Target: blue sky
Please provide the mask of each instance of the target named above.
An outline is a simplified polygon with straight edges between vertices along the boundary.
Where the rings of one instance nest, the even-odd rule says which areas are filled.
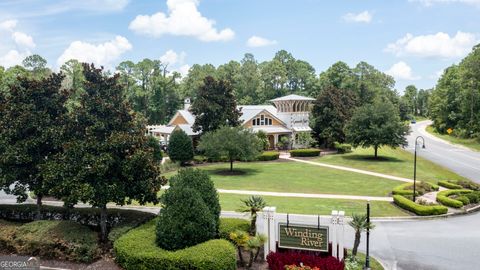
[[[138,0],[1,0],[0,5],[0,65],[7,66],[17,64],[28,54],[36,53],[45,57],[51,67],[57,69],[62,62],[72,58],[104,65],[111,68],[123,60],[160,59],[170,64],[171,69],[184,72],[194,63],[219,65],[233,59],[238,61],[249,51],[260,61],[271,59],[277,50],[284,49],[292,53],[294,57],[305,60],[312,64],[319,73],[337,61],[344,61],[352,66],[362,60],[395,77],[397,82],[396,88],[401,91],[407,84],[414,84],[421,88],[433,87],[442,70],[463,58],[480,39],[480,0],[321,1],[307,0],[286,1],[278,0],[170,0],[166,1]]]

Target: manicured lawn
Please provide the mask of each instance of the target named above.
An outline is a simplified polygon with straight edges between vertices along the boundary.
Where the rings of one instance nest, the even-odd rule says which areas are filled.
[[[475,139],[466,139],[460,138],[446,134],[441,134],[436,131],[432,126],[427,126],[426,131],[431,134],[442,139],[452,143],[462,145],[476,151],[480,151],[480,141],[479,141]]]
[[[359,263],[359,267],[354,270],[363,270],[364,264],[365,264],[366,256],[364,253],[357,252],[356,258]],[[384,268],[382,266],[374,257],[370,256],[370,269],[373,270],[384,270]],[[351,250],[349,248],[348,253],[349,254],[351,254]]]
[[[344,154],[328,155],[316,158],[314,161],[330,164],[345,166],[377,172],[391,175],[413,179],[413,162],[414,158],[413,154],[400,148],[395,149],[388,147],[382,147],[378,151],[379,158],[375,160],[373,156],[374,152],[372,148],[356,148],[352,153]],[[436,182],[436,181],[444,179],[466,179],[439,165],[417,156],[417,179]]]
[[[234,164],[234,168],[239,174],[230,175],[224,170],[228,170],[229,164],[223,163],[197,167],[208,172],[218,189],[267,191],[282,192],[326,194],[360,195],[371,196],[387,196],[392,189],[403,182],[396,181],[365,175],[296,162],[239,162]],[[175,173],[166,173],[167,178]]]
[[[306,198],[279,197],[267,196],[263,196],[269,206],[276,206],[279,213],[313,214],[317,214],[326,215],[330,214],[332,210],[343,210],[348,217],[353,213],[366,213],[366,201],[356,200],[328,199]],[[371,215],[376,217],[395,216],[408,216],[408,213],[388,202],[371,201]],[[241,199],[245,199],[249,196],[247,195],[225,194],[219,193],[222,210],[235,211],[241,208],[242,204]]]

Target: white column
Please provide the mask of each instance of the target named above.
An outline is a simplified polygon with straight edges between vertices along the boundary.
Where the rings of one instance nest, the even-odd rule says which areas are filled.
[[[273,137],[274,135],[274,147],[273,145],[274,149],[277,148],[278,138],[278,134],[274,134]]]
[[[271,252],[276,252],[276,234],[275,217],[276,207],[266,207],[263,209],[264,229],[265,234],[266,233],[267,237],[267,241],[264,245],[264,259],[266,260],[267,255]]]
[[[339,245],[339,249],[338,258],[340,261],[343,260],[344,256],[344,222],[345,212],[343,211],[339,211],[338,214],[338,224],[337,237],[337,241]]]
[[[332,210],[331,215],[331,231],[330,233],[332,245],[332,256],[337,258],[337,233],[338,215],[338,211],[334,210]]]

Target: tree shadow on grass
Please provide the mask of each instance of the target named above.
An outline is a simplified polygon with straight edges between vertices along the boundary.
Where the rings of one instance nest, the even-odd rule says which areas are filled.
[[[361,155],[355,154],[353,155],[343,156],[342,158],[346,160],[363,161],[383,162],[406,162],[403,160],[399,159],[395,157],[391,157],[381,156],[375,157],[372,155]]]
[[[217,169],[209,170],[208,172],[211,174],[219,175],[224,176],[248,176],[257,174],[261,171],[260,170],[251,168],[234,168],[233,171],[231,171],[227,168],[219,168]]]

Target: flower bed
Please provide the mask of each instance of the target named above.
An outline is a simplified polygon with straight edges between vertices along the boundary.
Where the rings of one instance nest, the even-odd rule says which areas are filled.
[[[283,253],[277,252],[273,252],[268,254],[267,259],[268,265],[270,270],[285,270],[286,266],[292,267],[292,265],[300,266],[300,262],[304,265],[312,268],[316,267],[322,270],[344,270],[344,263],[340,261],[334,257],[330,256],[326,257],[321,257],[302,253],[296,252],[287,252]]]

